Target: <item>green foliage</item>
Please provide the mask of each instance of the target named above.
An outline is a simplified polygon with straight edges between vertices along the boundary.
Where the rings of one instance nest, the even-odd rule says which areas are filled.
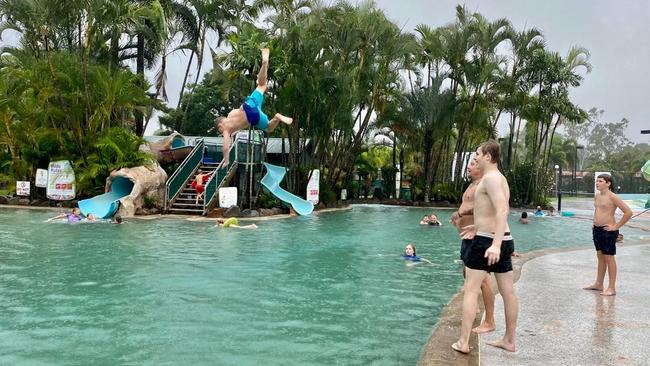
[[[262,190],[259,195],[256,202],[257,207],[262,208],[278,208],[282,207],[282,202],[280,201],[272,195],[265,190]]]
[[[432,187],[432,195],[435,201],[441,201],[458,202],[458,195],[452,185],[448,184],[440,183],[442,184],[437,184]]]
[[[106,130],[105,132],[94,145],[96,149],[94,153],[86,156],[85,161],[82,158],[74,162],[77,180],[77,189],[80,194],[93,194],[102,193],[105,180],[112,171],[137,166],[146,166],[152,164],[152,156],[138,149],[144,140],[121,128],[116,127]]]
[[[157,202],[155,198],[150,196],[145,196],[144,199],[144,208],[146,208],[148,209],[156,207]]]
[[[319,189],[320,189],[319,196],[319,201],[325,204],[331,204],[337,202],[338,199],[336,191],[326,183],[321,181]]]

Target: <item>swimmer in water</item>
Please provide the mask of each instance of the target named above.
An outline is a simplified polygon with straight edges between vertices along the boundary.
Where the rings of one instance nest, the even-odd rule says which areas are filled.
[[[431,264],[432,264],[430,261],[424,258],[417,256],[416,252],[416,248],[414,244],[407,244],[405,248],[404,252],[402,256],[406,262],[408,263],[406,264],[411,266],[416,264],[419,262],[425,262]]]
[[[243,229],[256,229],[258,228],[256,224],[252,224],[243,226],[239,226],[238,224],[238,220],[233,217],[225,219],[223,218],[217,218],[217,222],[215,226],[216,227],[228,228],[229,227]]]

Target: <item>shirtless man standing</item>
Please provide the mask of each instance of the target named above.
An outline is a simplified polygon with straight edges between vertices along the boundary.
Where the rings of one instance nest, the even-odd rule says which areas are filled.
[[[256,89],[252,93],[244,102],[240,108],[230,111],[227,117],[218,117],[216,120],[216,128],[223,134],[224,140],[223,151],[225,165],[229,163],[229,150],[231,143],[231,137],[234,133],[251,125],[266,132],[272,132],[280,122],[290,125],[293,121],[293,119],[278,113],[270,120],[266,114],[261,110],[264,98],[264,94],[267,89],[267,78],[270,50],[267,48],[261,50],[262,54],[262,63],[261,68],[258,74]]]
[[[467,171],[468,175],[472,180],[472,182],[465,191],[462,197],[462,202],[457,212],[453,213],[451,217],[452,224],[457,227],[459,233],[466,226],[474,224],[473,213],[475,191],[482,177],[482,173],[476,166],[476,162],[472,158],[468,164]],[[485,308],[485,318],[482,324],[471,331],[480,334],[494,331],[496,328],[494,317],[494,309],[495,295],[491,288],[489,276],[486,276],[482,283],[480,288]],[[465,261],[465,255],[469,246],[471,246],[472,240],[466,239],[462,239],[461,248],[461,260]],[[462,274],[465,276],[465,269]]]
[[[632,217],[633,213],[627,204],[624,203],[617,195],[610,191],[612,184],[612,180],[610,174],[600,174],[597,178],[596,182],[595,209],[592,232],[598,260],[597,275],[595,283],[583,288],[586,290],[594,290],[601,291],[599,295],[608,296],[612,296],[616,294],[616,287],[617,266],[615,258],[616,252],[616,242],[618,235],[618,230]],[[617,224],[615,218],[615,212],[618,207],[623,212],[623,216]],[[603,291],[605,272],[609,275],[609,285],[607,289]]]
[[[474,225],[468,225],[461,230],[462,239],[473,239],[465,255],[466,277],[464,288],[463,313],[460,338],[451,348],[462,353],[470,353],[469,340],[472,325],[476,315],[477,300],[481,285],[490,272],[495,273],[499,291],[503,299],[506,322],[506,329],[504,337],[498,341],[488,342],[488,344],[511,352],[515,352],[515,331],[518,312],[518,301],[514,291],[514,280],[511,256],[514,251],[514,243],[510,235],[507,220],[509,209],[509,187],[506,179],[497,168],[500,152],[499,144],[495,141],[489,141],[479,145],[474,159],[484,175],[476,189],[474,205]]]

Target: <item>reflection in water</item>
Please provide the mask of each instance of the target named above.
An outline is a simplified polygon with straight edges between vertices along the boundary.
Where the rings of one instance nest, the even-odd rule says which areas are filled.
[[[616,296],[602,296],[598,294],[594,294],[595,300],[595,321],[592,338],[594,346],[596,346],[603,350],[605,354],[609,353],[611,348],[613,348],[612,335],[612,330],[615,324],[616,308],[615,306]]]

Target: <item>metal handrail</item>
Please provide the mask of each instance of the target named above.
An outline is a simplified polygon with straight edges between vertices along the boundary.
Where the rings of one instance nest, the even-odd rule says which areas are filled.
[[[165,193],[164,210],[167,211],[169,202],[173,201],[185,185],[189,177],[189,176],[185,178],[185,182],[180,186],[182,188],[177,191],[174,194],[171,198],[169,196],[171,183],[173,182],[183,169],[193,158],[196,155],[197,151],[201,151],[201,156],[203,155],[204,139],[200,138],[202,139],[197,140],[195,146],[181,164],[167,181],[165,188]],[[202,157],[195,168],[191,171],[194,172],[201,163]]]
[[[206,184],[206,192],[208,187],[212,182],[218,175],[220,169],[227,168],[226,173],[222,182],[216,182],[217,185],[212,195],[208,198],[207,193],[204,197],[203,202],[203,215],[207,214],[207,210],[217,196],[218,194],[218,190],[221,186],[223,181],[231,172],[237,164],[236,156],[237,152],[237,148],[236,147],[238,143],[236,139],[235,139],[234,143],[232,143],[227,154],[228,154],[229,160],[230,165],[224,167],[225,155],[224,153],[222,160],[217,167],[213,172],[210,178]],[[235,154],[234,160],[230,155],[234,148]]]

